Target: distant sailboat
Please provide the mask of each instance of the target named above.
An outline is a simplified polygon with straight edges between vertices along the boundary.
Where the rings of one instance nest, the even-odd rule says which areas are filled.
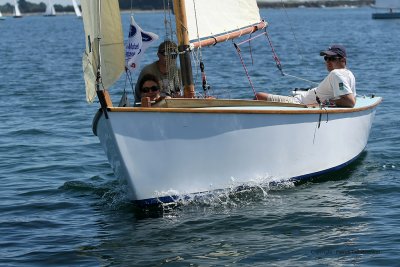
[[[1,11],[0,12],[0,20],[5,20],[5,17],[3,17]]]
[[[13,17],[16,18],[22,18],[22,15],[19,9],[18,3],[17,0],[14,0],[14,12]]]
[[[384,12],[373,13],[372,16],[373,19],[400,19],[400,0],[376,0],[375,3],[374,8],[384,10],[386,11]]]
[[[48,0],[48,3],[46,7],[46,12],[45,10],[44,16],[56,16],[56,12],[53,4],[51,0]]]
[[[80,9],[76,1],[77,0],[72,0],[72,2],[76,16],[79,18],[83,17],[82,16]]]

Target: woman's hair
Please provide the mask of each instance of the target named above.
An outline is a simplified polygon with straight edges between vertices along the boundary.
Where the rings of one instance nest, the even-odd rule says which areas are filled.
[[[140,81],[139,85],[139,89],[140,93],[143,86],[143,84],[147,81],[154,81],[160,88],[161,90],[160,82],[155,75],[151,74],[145,74]]]

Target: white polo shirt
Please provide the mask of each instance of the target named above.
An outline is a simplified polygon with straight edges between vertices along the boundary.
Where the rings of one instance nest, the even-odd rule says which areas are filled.
[[[355,79],[354,75],[349,69],[344,68],[342,69],[336,69],[332,70],[324,80],[317,87],[305,92],[295,96],[301,103],[306,104],[312,104],[317,103],[316,96],[318,96],[321,102],[330,99],[337,99],[341,96],[353,93],[354,97],[356,96]]]

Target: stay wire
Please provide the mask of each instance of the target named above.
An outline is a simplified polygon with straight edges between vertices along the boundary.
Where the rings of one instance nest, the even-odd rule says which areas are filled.
[[[283,0],[281,0],[282,7],[285,13],[286,19],[290,28],[290,32],[292,33],[298,53],[300,56],[301,61],[304,62],[304,54],[303,50],[299,47],[299,42],[295,32],[289,16],[287,12],[287,9]],[[305,81],[309,83],[318,85],[318,83],[302,78],[292,75],[290,75],[284,72],[284,75],[287,76],[300,80]]]
[[[282,6],[285,13],[288,24],[289,24],[290,30],[292,34],[295,41],[296,46],[302,61],[304,61],[303,52],[300,48],[298,44],[299,44],[298,40],[296,35],[292,24],[288,14],[287,11],[286,7],[283,0],[281,0]]]
[[[265,35],[271,48],[271,50],[273,54],[273,59],[275,60],[277,68],[281,72],[282,76],[285,76],[308,82],[309,83],[317,85],[319,84],[315,82],[307,79],[292,75],[289,74],[283,71],[283,68],[281,63],[278,57],[273,45],[270,37],[267,31],[265,29]]]
[[[125,68],[126,77],[124,87],[124,92],[126,92],[127,82],[128,80],[129,82],[129,83],[131,87],[134,98],[135,98],[136,93],[133,85],[133,80],[131,71],[127,68]]]
[[[250,34],[249,37],[249,43],[248,41],[249,45],[249,51],[251,59],[252,65],[254,65],[254,61],[252,51],[252,47],[251,42],[252,38],[252,34]]]

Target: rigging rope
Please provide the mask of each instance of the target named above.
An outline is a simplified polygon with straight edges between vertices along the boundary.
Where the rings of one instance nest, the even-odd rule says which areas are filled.
[[[273,58],[279,71],[281,72],[282,76],[292,77],[293,78],[308,82],[314,84],[318,84],[318,83],[286,73],[283,70],[282,65],[273,46],[270,36],[269,36],[267,31],[265,30],[264,32],[253,37],[251,37],[237,44],[235,42],[234,44],[239,56],[243,67],[246,73],[246,75],[252,88],[252,89],[256,99],[257,98],[255,90],[250,78],[248,71],[243,59],[239,46],[250,41],[259,37],[263,35],[265,35],[271,48],[271,50],[273,54]],[[251,51],[251,45],[250,47],[250,53]],[[251,55],[252,61],[253,59]]]
[[[203,61],[200,61],[200,66],[202,81],[202,86],[204,93],[204,97],[207,97],[207,91],[208,91],[210,87],[207,82],[206,75],[204,69],[204,65]]]
[[[210,88],[210,87],[207,82],[206,74],[205,73],[203,60],[202,55],[202,48],[200,40],[198,24],[197,13],[196,5],[195,0],[193,0],[194,12],[196,25],[197,37],[199,44],[200,44],[197,50],[199,54],[199,65],[201,73],[202,82],[202,86],[204,94],[204,97],[207,97],[207,93]]]
[[[233,43],[233,44],[237,51],[243,67],[245,71],[247,77],[253,91],[255,98],[256,99],[258,100],[257,95],[252,82],[246,66],[242,57],[240,48],[239,47],[236,43]]]
[[[285,76],[284,72],[283,72],[281,63],[277,55],[273,46],[270,38],[267,31],[266,30],[265,28],[265,36],[266,36],[272,51],[274,60],[275,60],[277,68],[279,69],[283,77],[284,76]]]
[[[255,39],[261,36],[266,34],[266,32],[264,32],[253,37],[249,37],[249,38],[237,44],[235,43],[233,43],[237,51],[243,67],[245,71],[247,77],[253,91],[254,97],[258,100],[256,92],[254,86],[252,82],[246,66],[244,62],[243,58],[241,54],[241,51],[239,47],[241,45],[248,42],[250,50],[252,63],[253,65],[253,60],[251,46],[250,44],[251,40]]]
[[[125,80],[124,91],[125,92],[127,85],[127,80],[128,80],[132,90],[133,95],[135,96],[135,89],[133,85],[132,73],[131,72],[128,68],[125,68],[126,78]]]
[[[178,74],[177,60],[176,59],[179,53],[177,47],[172,47],[172,43],[166,43],[164,48],[165,54],[166,65],[167,73],[167,79],[160,81],[164,84],[162,85],[170,88],[173,94],[180,94],[180,86],[181,82],[180,78]],[[175,34],[172,25],[172,16],[173,8],[171,0],[163,0],[164,10],[164,15],[165,37],[165,41],[169,40],[175,44],[178,44],[174,39]]]
[[[272,44],[272,42],[269,36],[267,31],[265,29],[265,34],[267,38],[267,39],[272,51],[274,60],[275,60],[277,68],[278,68],[282,75],[282,76],[286,76],[300,80],[305,81],[309,83],[318,85],[319,84],[313,81],[302,78],[297,76],[291,75],[283,71],[283,69],[280,61],[278,57]]]

